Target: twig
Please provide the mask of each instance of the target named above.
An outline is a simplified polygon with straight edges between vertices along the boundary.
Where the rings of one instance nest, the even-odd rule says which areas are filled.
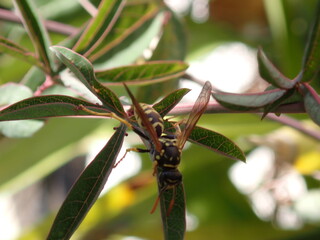
[[[216,113],[262,113],[264,109],[257,109],[246,111],[237,111],[225,108],[225,107],[216,102],[212,101],[208,104],[207,110],[204,112],[209,114]],[[305,111],[304,107],[302,103],[294,103],[290,104],[286,104],[280,106],[274,111],[270,113],[305,113]],[[175,108],[171,110],[169,114],[176,115],[178,115],[189,114],[194,104],[192,103],[179,103]]]
[[[273,121],[275,121],[291,127],[301,132],[302,133],[307,135],[319,141],[320,141],[320,131],[313,129],[312,130],[305,127],[301,122],[286,115],[276,116],[272,114],[269,114],[265,117]]]
[[[55,21],[45,20],[44,23],[46,29],[52,32],[59,33],[65,35],[72,35],[78,33],[79,29],[72,26],[61,23]],[[22,24],[22,23],[19,17],[11,11],[4,9],[0,9],[0,20],[3,20],[17,23]]]

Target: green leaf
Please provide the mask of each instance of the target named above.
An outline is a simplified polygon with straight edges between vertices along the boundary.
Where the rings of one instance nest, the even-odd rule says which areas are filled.
[[[283,75],[272,63],[267,57],[261,48],[259,48],[258,51],[258,58],[259,70],[261,77],[274,86],[275,86],[282,89],[288,89],[292,88],[295,84],[297,82],[291,80]]]
[[[320,126],[320,97],[317,93],[310,85],[306,84],[304,84],[301,88],[303,92],[304,98],[304,104],[306,111],[314,122]]]
[[[162,60],[184,60],[186,56],[187,50],[187,42],[188,38],[186,28],[182,22],[176,14],[168,9],[165,15],[165,24],[163,27],[163,33],[161,37],[160,41],[157,46],[152,55],[152,59],[157,60],[161,59]]]
[[[286,104],[301,101],[301,95],[297,93],[295,88],[293,88],[288,90],[287,90],[285,94],[275,101],[264,107],[264,111],[262,116],[262,120],[269,112],[274,111],[282,104]]]
[[[285,94],[285,90],[274,89],[276,90],[271,90],[260,93],[241,94],[225,93],[213,93],[212,96],[222,105],[228,108],[236,110],[247,110],[259,108],[267,105],[275,101]]]
[[[153,108],[163,117],[167,115],[181,100],[184,96],[186,94],[190,91],[190,89],[182,88],[183,89],[179,89],[171,93],[166,96],[160,101],[157,103],[153,105]]]
[[[184,190],[183,183],[182,183],[177,186],[175,186],[175,190],[172,189],[168,189],[160,195],[160,204],[162,221],[164,234],[164,240],[183,240],[186,228],[186,218],[185,220],[186,211],[185,194]],[[168,211],[170,203],[174,196],[174,205],[169,215],[168,216]],[[158,190],[160,194],[161,189],[161,185],[158,178]]]
[[[5,53],[22,60],[43,69],[43,65],[37,58],[34,54],[35,53],[30,52],[22,47],[13,42],[8,39],[4,38],[5,37],[0,36],[0,52],[1,52]]]
[[[104,0],[100,2],[97,13],[87,26],[80,37],[73,50],[77,52],[82,52],[90,46],[91,46],[97,42],[101,42],[103,38],[105,38],[117,20],[122,9],[124,5],[125,0]]]
[[[16,7],[19,11],[21,15],[21,19],[26,29],[28,30],[29,36],[33,43],[40,60],[42,61],[45,67],[47,73],[53,74],[55,67],[51,53],[49,50],[50,42],[47,32],[45,28],[39,18],[35,10],[36,8],[30,0],[26,0],[22,1],[18,0],[15,0],[14,3]]]
[[[47,239],[50,240],[65,239],[69,239],[80,224],[98,197],[104,186],[112,170],[124,139],[126,129],[125,125],[121,124],[105,146],[95,158],[86,168],[73,186],[61,207],[55,219]]]
[[[20,120],[27,119],[38,119],[51,117],[66,116],[79,116],[90,115],[86,111],[79,109],[79,105],[82,105],[91,110],[99,112],[107,112],[107,110],[101,106],[94,104],[78,99],[67,96],[59,95],[49,95],[47,96],[41,96],[29,98],[16,103],[11,105],[0,112],[0,121]]]
[[[163,14],[159,13],[159,8],[150,1],[143,2],[145,3],[137,2],[133,2],[125,6],[116,24],[97,49],[95,49],[88,57],[90,61],[97,65],[99,64],[99,68],[107,68],[130,64],[142,55],[143,50],[149,47],[151,40],[159,34],[162,28],[163,18]]]
[[[34,92],[45,82],[45,79],[46,77],[43,71],[36,67],[32,67],[24,76],[21,82],[23,84],[28,87]]]
[[[162,82],[165,81],[182,76],[188,67],[186,63],[179,61],[155,61],[153,62],[148,62],[144,64],[138,64],[127,66],[115,68],[103,71],[97,71],[96,75],[99,80],[107,83],[112,82],[111,84],[125,82],[129,85],[133,84],[138,85],[144,85],[148,83]]]
[[[315,18],[312,29],[311,30],[304,56],[302,72],[300,77],[302,82],[308,82],[315,78],[320,70],[320,2],[318,2],[316,11]]]
[[[227,157],[235,160],[239,160],[245,162],[245,156],[241,149],[231,140],[219,133],[215,132],[211,130],[196,126],[191,133],[191,134],[188,139],[191,142],[207,148],[211,150]]]
[[[124,116],[125,114],[123,107],[120,101],[113,91],[107,88],[102,85],[96,80],[92,64],[84,57],[77,53],[67,48],[59,46],[55,46],[51,48],[56,54],[62,63],[63,62],[86,87],[95,95],[100,99],[105,107],[112,112],[113,112],[120,116]]]

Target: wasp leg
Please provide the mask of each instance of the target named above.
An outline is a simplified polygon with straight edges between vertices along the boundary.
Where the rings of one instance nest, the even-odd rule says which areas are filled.
[[[126,151],[124,155],[113,167],[113,168],[117,167],[120,162],[126,157],[127,153],[132,151],[142,153],[149,152],[151,151],[147,149],[135,148],[130,148],[126,149]]]
[[[153,160],[153,174],[151,175],[155,176],[157,173],[158,163],[159,162],[155,160],[154,162]]]
[[[133,127],[129,122],[124,119],[121,118],[112,112],[108,113],[102,113],[93,111],[85,107],[81,104],[80,103],[79,108],[82,110],[91,114],[98,116],[102,116],[109,117],[115,119],[124,124],[128,127],[128,128],[133,129]]]
[[[155,211],[159,203],[160,199],[160,198],[162,194],[167,188],[167,186],[164,187],[160,190],[156,200],[150,212],[150,214],[153,214]]]
[[[170,187],[166,186],[164,186],[160,191],[154,204],[150,212],[150,214],[153,214],[155,211],[159,203],[161,195],[164,194],[162,193],[168,189],[170,189]],[[177,188],[173,187],[173,192],[172,199],[170,201],[167,211],[166,215],[167,215],[168,218],[174,206],[175,201],[176,189]]]
[[[167,210],[167,213],[166,214],[168,218],[173,208],[175,201],[176,189],[175,185],[173,188],[172,199],[170,201],[169,206]]]

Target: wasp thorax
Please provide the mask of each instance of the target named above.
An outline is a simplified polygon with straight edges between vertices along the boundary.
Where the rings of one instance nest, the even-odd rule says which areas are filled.
[[[177,168],[180,162],[181,156],[181,150],[178,148],[177,143],[175,136],[167,135],[165,135],[159,138],[162,147],[159,153],[156,149],[154,153],[154,158],[157,162],[159,167],[170,168]]]
[[[144,103],[140,103],[141,108],[143,109],[146,116],[148,120],[152,126],[154,128],[157,135],[159,137],[161,136],[164,130],[164,125],[163,120],[159,113],[153,108],[149,105]],[[134,114],[136,119],[138,123],[141,127],[144,127],[144,124],[143,124],[141,119],[135,108],[134,109]]]

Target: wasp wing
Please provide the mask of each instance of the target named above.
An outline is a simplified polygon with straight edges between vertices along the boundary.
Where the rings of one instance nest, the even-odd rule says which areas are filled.
[[[161,144],[158,138],[157,134],[155,130],[148,119],[144,111],[129,89],[125,83],[123,83],[126,90],[132,101],[132,103],[136,109],[138,116],[140,117],[143,124],[146,130],[151,138],[151,140],[155,146],[155,148],[159,153],[161,150]]]
[[[182,131],[178,137],[177,143],[179,148],[182,149],[184,146],[193,129],[201,116],[205,110],[210,99],[212,88],[211,84],[208,80],[204,85],[201,92],[198,97],[192,109],[186,122],[182,124],[181,123]]]

